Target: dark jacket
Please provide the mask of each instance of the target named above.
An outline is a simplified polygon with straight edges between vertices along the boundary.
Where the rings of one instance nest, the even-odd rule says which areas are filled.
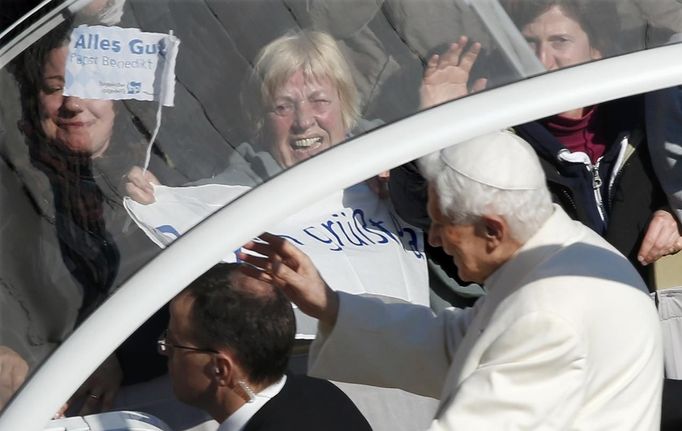
[[[126,139],[125,128],[115,128],[118,138],[112,141],[102,157],[92,159],[87,153],[74,153],[57,141],[51,141],[40,134],[31,135],[27,140],[31,163],[47,177],[52,194],[53,208],[45,208],[54,219],[55,229],[63,263],[82,291],[76,324],[83,320],[129,277],[160,251],[130,219],[123,205],[125,178],[130,169],[144,160],[146,142]],[[155,341],[167,325],[168,311],[165,305],[117,349],[117,356],[124,374],[124,384],[137,383],[163,374],[167,368],[165,358],[157,354]],[[157,154],[152,154],[150,168],[165,181],[173,182],[172,173]]]
[[[372,428],[350,399],[338,388],[328,381],[301,375],[288,375],[285,385],[280,392],[263,406],[249,421],[242,431],[318,431],[322,430],[329,431],[368,431]]]
[[[558,153],[566,148],[543,126],[541,120],[518,126],[513,129],[534,147],[546,174],[549,189],[555,202],[559,203],[571,217],[582,222],[600,234],[631,261],[646,281],[649,277],[649,267],[644,267],[637,262],[637,254],[653,212],[666,206],[666,199],[652,166],[644,131],[644,115],[643,100],[641,95],[602,104],[598,108],[600,133],[605,134],[607,147],[598,165],[600,183],[599,190],[603,200],[605,220],[600,217],[594,191],[595,177],[583,164],[560,161]]]

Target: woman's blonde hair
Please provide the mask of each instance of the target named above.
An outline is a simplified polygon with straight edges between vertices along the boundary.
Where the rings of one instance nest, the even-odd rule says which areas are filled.
[[[317,80],[327,79],[337,91],[341,104],[342,121],[346,132],[353,129],[359,117],[359,98],[350,67],[333,38],[326,33],[308,30],[291,31],[267,44],[259,53],[242,95],[242,105],[253,127],[256,136],[261,136],[265,116],[273,105],[275,92],[296,72],[302,71],[306,78]]]

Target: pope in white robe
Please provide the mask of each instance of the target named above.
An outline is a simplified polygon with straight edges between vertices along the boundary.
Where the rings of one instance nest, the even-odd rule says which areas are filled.
[[[450,309],[436,316],[426,307],[404,304],[386,304],[371,298],[333,292],[319,276],[307,257],[281,239],[265,234],[266,244],[250,243],[247,247],[267,257],[243,256],[246,261],[261,269],[248,272],[281,288],[303,311],[320,319],[319,333],[311,351],[310,374],[336,380],[392,387],[439,398],[440,404],[430,430],[658,430],[660,422],[663,365],[660,327],[653,302],[648,297],[644,283],[628,261],[593,231],[568,217],[560,207],[551,204],[542,169],[528,144],[509,132],[500,132],[455,145],[422,159],[421,167],[429,183],[429,212],[432,222],[428,240],[454,258],[460,277],[483,284],[488,294],[467,310]]]

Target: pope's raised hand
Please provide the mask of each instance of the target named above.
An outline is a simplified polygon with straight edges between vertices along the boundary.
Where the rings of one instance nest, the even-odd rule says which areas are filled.
[[[242,270],[246,275],[272,284],[281,289],[284,294],[305,313],[319,320],[322,324],[331,326],[335,324],[338,313],[338,296],[323,280],[309,257],[285,239],[269,233],[264,233],[259,237],[263,242],[252,241],[243,246],[244,249],[260,254],[265,257],[256,256],[242,252],[239,253],[239,259],[253,266],[243,266]]]

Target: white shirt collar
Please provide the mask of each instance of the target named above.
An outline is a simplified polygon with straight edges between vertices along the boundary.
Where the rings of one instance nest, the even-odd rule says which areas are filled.
[[[269,401],[280,392],[286,381],[287,377],[285,374],[280,380],[269,386],[257,393],[255,399],[244,404],[221,424],[217,431],[241,431],[251,418]]]

